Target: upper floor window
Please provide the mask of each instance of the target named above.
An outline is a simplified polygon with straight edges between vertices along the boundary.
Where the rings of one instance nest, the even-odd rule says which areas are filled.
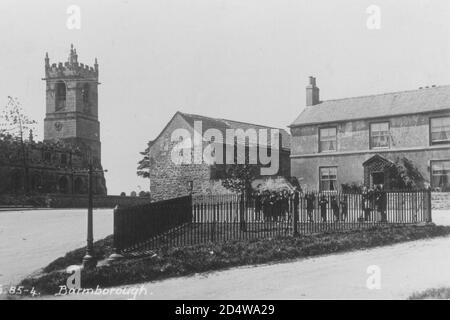
[[[66,105],[66,86],[64,82],[58,82],[57,84],[56,82],[55,92],[55,109],[56,111],[64,109]]]
[[[329,152],[336,151],[337,149],[337,129],[336,127],[332,127],[330,128],[321,128],[319,131],[319,152]]]
[[[382,122],[380,123],[374,123],[370,124],[370,147],[371,149],[382,148],[389,148],[389,123],[387,122]]]
[[[332,191],[337,190],[337,167],[321,167],[319,171],[319,177],[320,185],[319,187],[321,191]]]
[[[450,143],[450,117],[441,117],[437,118],[432,118],[430,121],[431,143],[431,144],[435,144]]]

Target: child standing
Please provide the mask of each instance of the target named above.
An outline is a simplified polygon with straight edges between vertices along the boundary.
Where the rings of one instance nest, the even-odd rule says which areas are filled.
[[[328,201],[324,195],[322,195],[319,201],[320,210],[321,214],[322,222],[327,222],[327,207]]]

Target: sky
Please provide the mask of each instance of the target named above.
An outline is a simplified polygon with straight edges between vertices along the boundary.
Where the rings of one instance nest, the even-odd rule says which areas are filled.
[[[0,5],[0,107],[6,105],[8,95],[18,97],[28,115],[38,121],[38,137],[42,139],[45,107],[44,57],[48,51],[51,63],[66,62],[71,42],[77,48],[79,62],[92,65],[96,56],[100,67],[99,118],[101,124],[102,162],[105,169],[109,195],[149,189],[149,181],[136,177],[136,167],[147,142],[154,139],[177,111],[286,128],[298,116],[305,104],[305,89],[309,76],[315,76],[322,100],[415,89],[424,86],[450,84],[450,1],[446,0],[327,0],[122,0],[39,0],[1,0]],[[66,24],[71,15],[66,12],[71,4],[80,7],[80,29],[69,29]],[[380,9],[379,29],[368,28],[367,22],[374,14],[365,10],[374,5]]]

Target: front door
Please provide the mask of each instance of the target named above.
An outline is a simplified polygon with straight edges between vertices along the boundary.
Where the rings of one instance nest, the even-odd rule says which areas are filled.
[[[373,172],[372,175],[372,182],[371,186],[373,187],[375,185],[383,185],[385,184],[384,173],[385,172]]]

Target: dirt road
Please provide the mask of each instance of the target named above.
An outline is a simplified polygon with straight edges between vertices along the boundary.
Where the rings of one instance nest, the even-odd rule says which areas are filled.
[[[410,296],[413,292],[441,286],[450,286],[450,237],[411,242],[361,251],[331,255],[277,264],[237,268],[213,273],[172,279],[144,284],[147,293],[137,299],[404,299]],[[366,283],[371,274],[367,273],[370,266],[376,266],[380,272],[380,289],[369,289]],[[442,211],[434,215],[437,224],[450,224],[450,211]],[[95,299],[127,298],[124,296],[111,296],[105,297],[91,296]],[[89,298],[85,296],[77,298]]]
[[[84,246],[86,242],[86,210],[78,209],[61,210],[59,210],[0,211],[0,285],[15,284],[30,273],[45,266],[55,259],[63,255],[68,251]],[[94,210],[94,239],[100,239],[112,233],[113,223],[112,209]]]

